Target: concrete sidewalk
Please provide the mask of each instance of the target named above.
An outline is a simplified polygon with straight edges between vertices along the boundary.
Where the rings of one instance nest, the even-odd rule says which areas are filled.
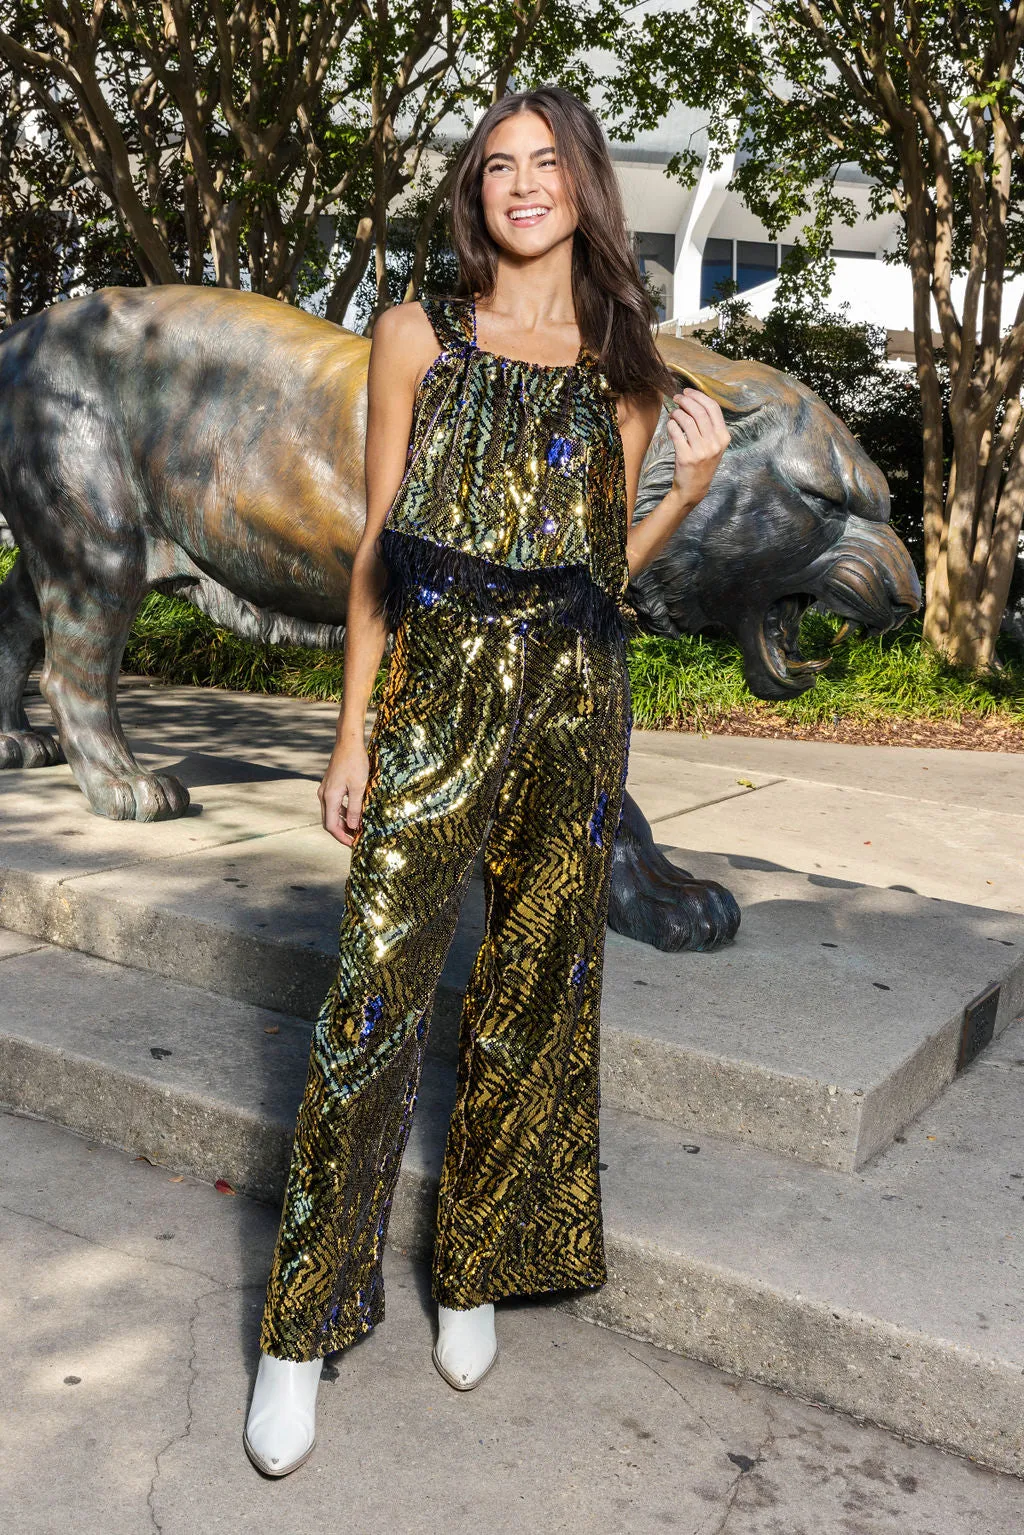
[[[377,1331],[330,1363],[319,1399],[318,1446],[308,1464],[280,1483],[260,1478],[243,1454],[241,1435],[256,1359],[258,1325],[277,1212],[39,1122],[0,1114],[0,1155],[6,1171],[0,1206],[0,1301],[5,1337],[2,1525],[18,1535],[147,1535],[305,1535],[321,1529],[344,1535],[652,1535],[665,1529],[699,1535],[1015,1535],[1024,1522],[1022,1483],[575,1319],[543,1298],[498,1306],[499,1362],[476,1392],[455,1393],[429,1361],[435,1318],[426,1268],[390,1246],[386,1256],[387,1316]]]
[[[1024,1313],[1020,1307],[1021,1029],[1012,1025],[1024,1008],[1024,756],[635,733],[628,783],[669,860],[732,888],[744,913],[736,943],[714,954],[668,954],[609,933],[602,1010],[602,1145],[612,1280],[598,1296],[570,1303],[575,1314],[1019,1473],[1024,1469]],[[3,1101],[205,1178],[223,1173],[257,1197],[278,1198],[313,1017],[333,972],[348,853],[321,831],[315,789],[333,740],[336,706],[200,690],[124,686],[120,710],[142,760],[178,770],[194,794],[186,818],[147,826],[92,817],[65,767],[0,774],[0,983],[0,1073]],[[394,1240],[419,1251],[429,1237],[439,1149],[447,1126],[459,1003],[482,927],[482,885],[474,879],[433,1010],[425,1085],[395,1204]],[[976,1016],[995,1038],[966,1072],[957,1070],[968,1005],[985,997]]]

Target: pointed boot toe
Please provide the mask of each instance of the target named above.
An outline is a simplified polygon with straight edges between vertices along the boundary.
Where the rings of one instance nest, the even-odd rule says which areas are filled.
[[[266,1476],[283,1477],[306,1462],[316,1443],[315,1411],[317,1390],[323,1366],[323,1359],[306,1362],[280,1360],[262,1353],[242,1443],[252,1463]]]
[[[455,1389],[463,1391],[473,1389],[491,1369],[497,1359],[498,1349],[495,1333],[493,1303],[487,1303],[461,1312],[438,1305],[439,1335],[432,1352],[432,1359],[439,1373]]]

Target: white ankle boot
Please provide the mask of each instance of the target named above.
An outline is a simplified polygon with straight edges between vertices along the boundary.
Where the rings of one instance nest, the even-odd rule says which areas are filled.
[[[243,1439],[244,1446],[254,1465],[267,1476],[283,1476],[294,1470],[308,1458],[316,1442],[315,1417],[316,1398],[324,1360],[319,1358],[307,1362],[282,1360],[262,1352]]]
[[[473,1308],[457,1310],[438,1305],[439,1335],[431,1356],[439,1372],[450,1385],[459,1390],[468,1390],[475,1387],[495,1362],[497,1355],[493,1303],[485,1303]]]

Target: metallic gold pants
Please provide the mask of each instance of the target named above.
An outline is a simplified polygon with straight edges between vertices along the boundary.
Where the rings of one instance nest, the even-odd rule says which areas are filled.
[[[554,621],[549,601],[520,596],[488,618],[455,593],[422,589],[396,631],[388,678],[369,743],[370,773],[346,891],[338,971],[316,1023],[261,1333],[261,1349],[280,1358],[307,1360],[343,1348],[384,1318],[383,1252],[392,1198],[413,1115],[433,998],[477,853],[484,846],[486,929],[466,991],[461,1018],[457,1088],[440,1182],[432,1279],[434,1299],[457,1310],[513,1294],[599,1286],[606,1281],[598,1165],[599,1010],[612,854],[626,776],[631,716],[625,645],[588,638]]]

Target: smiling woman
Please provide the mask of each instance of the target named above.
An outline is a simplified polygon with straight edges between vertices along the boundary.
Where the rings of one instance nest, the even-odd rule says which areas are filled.
[[[633,616],[625,596],[632,569],[646,564],[705,493],[729,439],[719,407],[692,389],[676,393],[668,424],[675,459],[671,486],[634,531],[629,528],[643,458],[675,380],[650,334],[655,313],[639,274],[601,126],[584,104],[553,86],[499,100],[483,117],[461,154],[452,189],[451,227],[460,270],[459,291],[388,310],[375,325],[368,377],[365,529],[354,559],[348,607],[343,708],[336,746],[320,789],[324,828],[352,850],[335,978],[316,1023],[262,1325],[260,1364],[244,1437],[249,1456],[269,1476],[289,1473],[313,1450],[316,1392],[324,1357],[371,1331],[384,1317],[383,1254],[388,1218],[417,1095],[434,996],[478,852],[483,852],[486,927],[462,1006],[456,1091],[440,1180],[431,1290],[439,1312],[433,1364],[454,1389],[475,1388],[497,1360],[494,1306],[502,1298],[606,1283],[598,1155],[600,994],[615,834],[621,821],[632,719],[625,641]],[[366,746],[364,713],[389,629],[395,635],[388,681]]]
[[[450,229],[461,277],[453,297],[477,297],[482,348],[554,365],[571,361],[582,341],[592,350],[616,395],[671,395],[679,384],[661,358],[650,330],[658,318],[643,285],[623,211],[620,188],[600,124],[586,106],[555,86],[503,98],[487,113],[488,133],[476,131],[465,146],[451,193]]]

